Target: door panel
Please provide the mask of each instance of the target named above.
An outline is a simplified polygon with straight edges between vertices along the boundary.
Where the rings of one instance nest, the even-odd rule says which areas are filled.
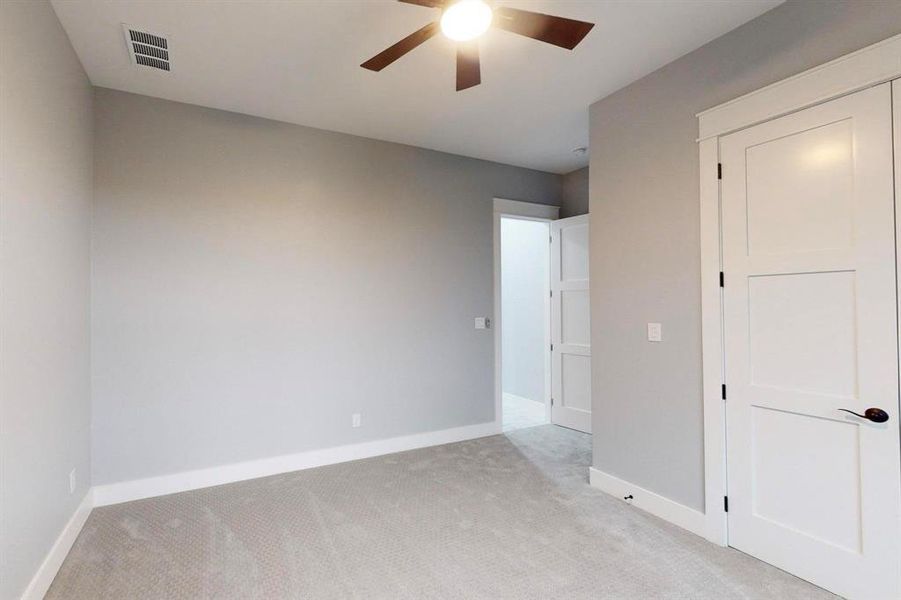
[[[853,124],[849,118],[748,147],[746,151],[747,181],[748,255],[778,255],[836,248],[849,248],[853,243],[853,209],[854,181],[852,147]]]
[[[559,255],[561,272],[560,279],[565,282],[580,282],[588,280],[588,223],[584,216],[576,217],[580,222],[566,224],[559,228],[560,236],[561,251]]]
[[[857,389],[857,372],[856,368],[857,338],[855,311],[856,288],[854,272],[839,271],[834,272],[748,277],[750,380],[752,387],[766,386],[795,391],[853,397]]]
[[[556,424],[590,433],[591,429],[590,366],[590,323],[588,257],[589,228],[587,215],[583,215],[551,222],[551,255],[552,373],[552,421]]]
[[[589,290],[574,290],[568,289],[560,291],[561,330],[560,343],[577,345],[585,347],[590,346],[589,299]]]
[[[568,353],[561,355],[561,368],[562,400],[561,405],[565,408],[590,414],[591,409],[590,394],[590,356]]]
[[[860,474],[856,451],[859,446],[859,430],[858,425],[825,419],[811,419],[799,413],[755,406],[752,410],[752,438],[768,442],[753,445],[752,475],[755,480],[751,509],[756,516],[773,524],[855,552],[860,550],[860,504],[857,492]],[[810,510],[810,503],[800,501],[787,489],[832,489],[815,500],[816,510]]]
[[[845,596],[865,598],[900,597],[901,464],[899,460],[897,327],[890,89],[885,84],[725,136],[721,138],[723,258],[726,284],[723,291],[727,405],[728,528],[730,545]],[[891,416],[887,423],[878,424],[840,411],[842,407],[862,414],[868,407],[880,407]]]

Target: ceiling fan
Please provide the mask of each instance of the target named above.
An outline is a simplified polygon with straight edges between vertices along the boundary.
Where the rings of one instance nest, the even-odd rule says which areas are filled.
[[[492,8],[482,0],[398,0],[402,2],[442,10],[441,19],[428,24],[360,65],[364,68],[374,71],[380,71],[440,32],[457,42],[456,77],[456,91],[465,90],[481,83],[478,37],[491,26],[571,50],[577,46],[593,27],[591,23],[506,7]]]

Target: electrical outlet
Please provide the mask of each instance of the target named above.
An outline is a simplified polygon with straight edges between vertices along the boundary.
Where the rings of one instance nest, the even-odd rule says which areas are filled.
[[[77,477],[76,470],[74,467],[69,474],[69,494],[73,494],[76,488],[77,484]]]
[[[361,426],[361,414],[359,413],[356,413],[352,414],[352,426],[353,428],[357,428]]]

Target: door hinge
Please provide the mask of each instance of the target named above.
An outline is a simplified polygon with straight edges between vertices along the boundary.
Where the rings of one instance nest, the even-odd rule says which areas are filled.
[[[551,297],[553,297],[553,290],[550,290],[549,295]]]
[[[554,348],[554,346],[552,342],[550,345],[550,351],[553,352]]]
[[[724,286],[724,273],[725,272],[721,271],[719,273],[719,285],[722,289]]]
[[[722,384],[721,391],[722,389],[722,400],[726,400],[727,398],[727,391],[726,384]]]
[[[554,399],[552,396],[550,399],[551,406],[554,406]]]
[[[552,244],[553,242],[553,237],[551,236],[549,236],[549,244]]]
[[[721,163],[718,163],[717,168],[717,176],[718,180],[722,180],[723,176],[723,172],[722,165]]]
[[[729,511],[729,507],[728,496],[724,496],[724,512],[728,512]]]

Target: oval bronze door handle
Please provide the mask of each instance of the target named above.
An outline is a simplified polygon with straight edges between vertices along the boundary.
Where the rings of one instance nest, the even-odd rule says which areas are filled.
[[[847,409],[837,409],[846,412],[861,418],[869,420],[876,423],[882,423],[889,420],[888,414],[883,410],[879,408],[867,408],[864,414],[859,414]]]

